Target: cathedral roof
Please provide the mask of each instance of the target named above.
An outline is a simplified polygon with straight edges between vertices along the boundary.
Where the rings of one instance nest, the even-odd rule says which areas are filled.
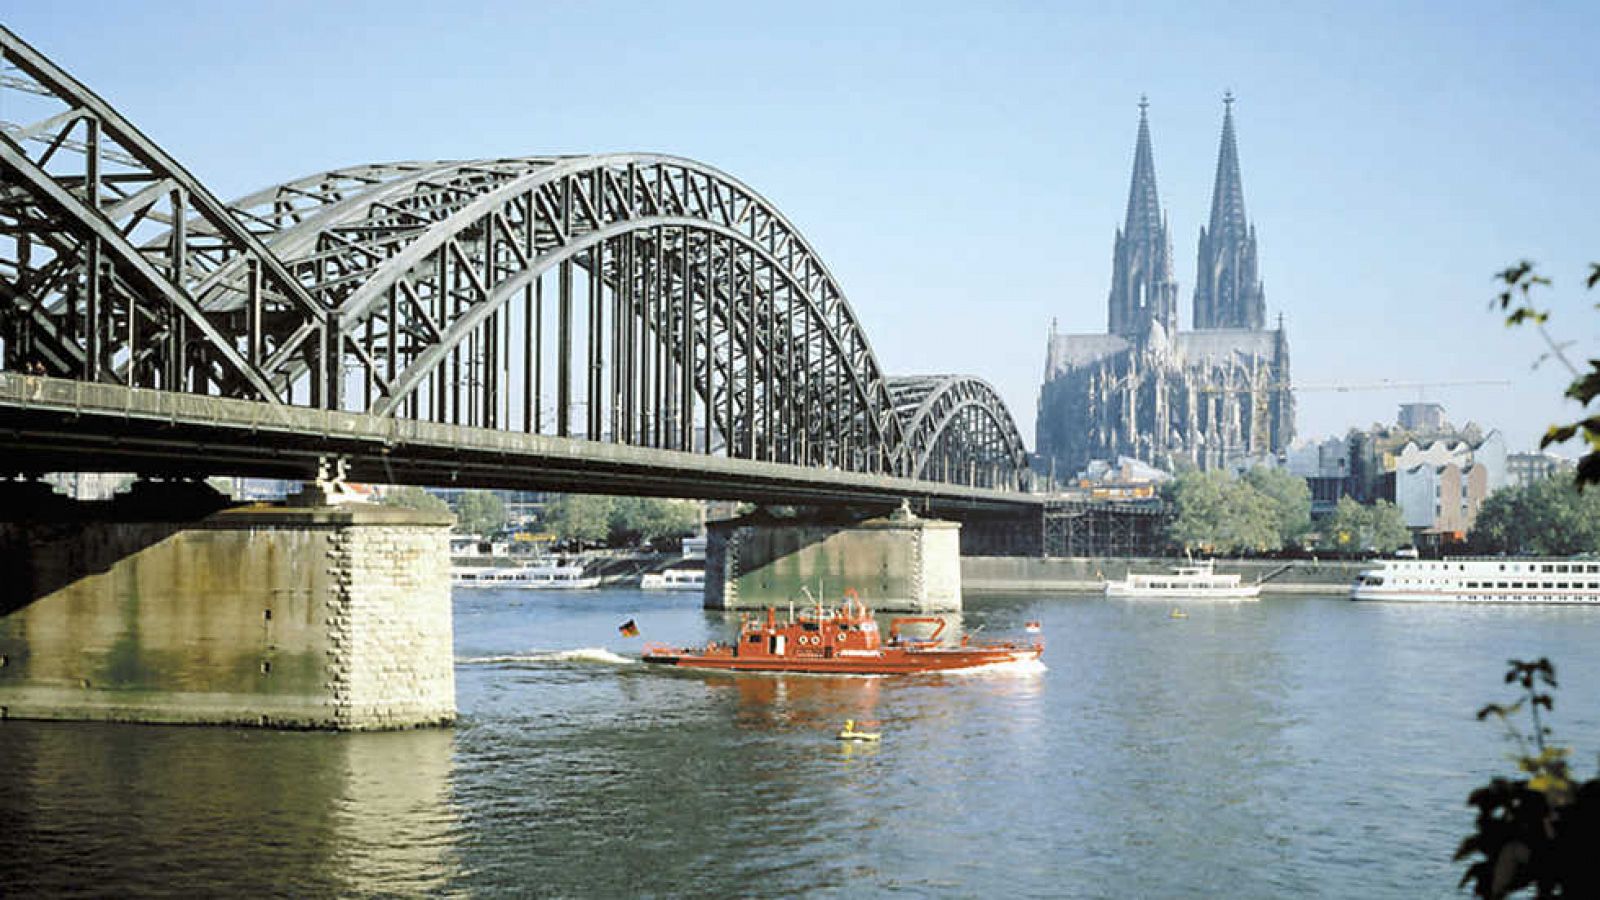
[[[1279,350],[1280,330],[1216,329],[1200,331],[1180,331],[1173,338],[1169,359],[1172,365],[1179,368],[1194,366],[1211,367],[1236,361],[1243,362],[1255,357],[1273,361]],[[1125,337],[1108,334],[1089,334],[1067,335],[1054,334],[1049,337],[1045,377],[1047,381],[1069,370],[1102,363],[1130,350],[1134,344]]]
[[[1187,363],[1197,363],[1202,361],[1212,364],[1226,362],[1233,358],[1259,356],[1265,359],[1273,359],[1277,352],[1280,331],[1274,330],[1232,329],[1215,329],[1211,330],[1179,332],[1176,343],[1177,354]]]

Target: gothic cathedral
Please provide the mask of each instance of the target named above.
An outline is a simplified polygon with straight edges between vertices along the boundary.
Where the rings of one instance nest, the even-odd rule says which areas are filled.
[[[1256,230],[1247,221],[1232,111],[1233,97],[1227,95],[1208,226],[1200,230],[1192,331],[1179,331],[1170,234],[1158,197],[1146,102],[1142,99],[1126,222],[1115,236],[1108,334],[1058,335],[1051,326],[1037,421],[1038,468],[1068,479],[1094,459],[1113,461],[1124,455],[1168,468],[1186,464],[1211,469],[1278,456],[1294,436],[1288,341],[1280,320],[1276,329],[1265,328],[1265,294],[1257,272]]]

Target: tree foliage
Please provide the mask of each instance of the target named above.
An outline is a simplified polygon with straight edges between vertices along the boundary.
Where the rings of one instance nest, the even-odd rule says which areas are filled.
[[[1323,523],[1321,529],[1321,547],[1341,552],[1359,553],[1376,552],[1384,555],[1411,543],[1412,537],[1397,506],[1385,500],[1379,500],[1370,506],[1362,505],[1349,496],[1340,498],[1333,513]]]
[[[1281,547],[1285,541],[1278,529],[1279,511],[1273,499],[1243,479],[1236,479],[1227,472],[1191,470],[1181,473],[1172,484],[1169,495],[1176,511],[1168,535],[1185,550],[1200,550],[1212,553],[1260,552]]]
[[[1590,359],[1587,372],[1568,359],[1561,345],[1555,341],[1546,328],[1550,312],[1536,308],[1533,298],[1533,289],[1551,286],[1551,280],[1538,274],[1532,261],[1523,260],[1496,275],[1505,286],[1496,299],[1499,309],[1506,313],[1507,326],[1532,325],[1550,348],[1548,355],[1558,360],[1567,368],[1573,379],[1564,395],[1575,400],[1586,409],[1600,394],[1600,359]],[[1565,442],[1575,437],[1582,437],[1589,450],[1579,461],[1575,480],[1580,489],[1586,484],[1600,483],[1600,412],[1569,423],[1552,425],[1541,439],[1541,448]],[[1593,289],[1600,281],[1600,263],[1591,263],[1591,270],[1586,280],[1586,288]]]
[[[653,542],[692,535],[699,526],[699,506],[690,501],[650,498],[616,498],[613,502],[608,521],[610,539],[613,545],[626,545],[645,540]]]
[[[420,487],[406,485],[387,488],[383,493],[380,502],[384,505],[400,507],[428,512],[447,514],[451,512],[449,505],[441,498]]]
[[[463,492],[458,498],[455,509],[458,519],[458,529],[464,533],[479,535],[489,535],[503,528],[507,521],[507,514],[504,503],[498,494],[488,491],[475,491]]]
[[[587,542],[599,542],[605,540],[609,533],[609,517],[612,501],[610,497],[585,495],[565,494],[557,497],[545,505],[544,528],[563,540],[575,540]]]
[[[700,524],[699,506],[692,501],[652,498],[618,498],[582,495],[561,495],[546,506],[544,527],[560,539],[593,542],[608,541],[614,546],[625,546],[645,541],[662,541],[693,534]]]
[[[1600,867],[1594,864],[1595,847],[1600,847],[1600,776],[1585,782],[1574,781],[1567,762],[1568,749],[1550,742],[1551,731],[1544,723],[1539,710],[1553,711],[1553,696],[1542,689],[1558,687],[1554,667],[1546,658],[1532,662],[1510,659],[1504,683],[1517,685],[1522,696],[1511,705],[1489,704],[1476,714],[1480,721],[1492,716],[1503,722],[1518,746],[1517,765],[1525,777],[1511,779],[1498,777],[1470,794],[1468,804],[1477,810],[1474,832],[1461,842],[1454,859],[1471,861],[1461,882],[1481,898],[1501,898],[1530,887],[1541,897],[1600,897]],[[1533,730],[1525,735],[1512,720],[1526,710]]]
[[[1480,552],[1541,555],[1565,555],[1600,552],[1600,491],[1582,492],[1572,481],[1550,478],[1518,487],[1501,488],[1486,498],[1478,514],[1471,538],[1474,549]]]
[[[1285,470],[1261,466],[1254,468],[1244,476],[1244,482],[1270,500],[1275,526],[1282,546],[1294,546],[1299,544],[1311,527],[1311,496],[1309,487],[1305,479],[1294,475]]]

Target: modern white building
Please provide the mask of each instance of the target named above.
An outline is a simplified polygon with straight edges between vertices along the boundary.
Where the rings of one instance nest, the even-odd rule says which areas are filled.
[[[1413,442],[1407,443],[1396,457],[1395,474],[1395,498],[1408,527],[1435,541],[1459,541],[1471,530],[1484,498],[1507,483],[1507,454],[1504,437],[1499,431],[1492,431],[1477,444],[1455,439],[1436,440],[1423,445]]]

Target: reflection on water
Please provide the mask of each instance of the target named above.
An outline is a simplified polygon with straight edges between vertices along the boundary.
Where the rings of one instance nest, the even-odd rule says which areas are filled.
[[[329,895],[437,889],[447,883],[453,868],[449,838],[457,820],[450,807],[451,732],[433,731],[346,735],[149,726],[7,722],[0,725],[0,883],[8,895],[196,893]]]
[[[1581,758],[1600,744],[1599,610],[1398,607],[1296,597],[1249,604],[1187,604],[1188,618],[1171,619],[1167,606],[1059,598],[972,599],[956,633],[1012,637],[1027,620],[1043,621],[1047,669],[1028,672],[849,677],[680,671],[637,662],[643,640],[690,645],[733,637],[739,615],[702,612],[693,597],[600,591],[579,596],[481,592],[457,599],[459,725],[455,730],[356,735],[0,722],[0,892],[21,894],[128,893],[347,896],[524,894],[550,896],[900,894],[916,896],[1447,896],[1460,874],[1449,858],[1471,823],[1465,792],[1507,763],[1498,732],[1472,720],[1478,705],[1503,696],[1500,668],[1505,657],[1551,655],[1563,675],[1553,727]],[[862,745],[835,739],[846,718],[882,733],[882,742]],[[642,638],[621,639],[617,624],[636,619]]]
[[[441,895],[457,875],[454,842],[460,818],[453,811],[451,772],[454,735],[448,730],[433,730],[345,736],[338,744],[343,753],[342,789],[337,797],[333,819],[335,839],[329,867],[342,882],[341,895],[395,893]]]

